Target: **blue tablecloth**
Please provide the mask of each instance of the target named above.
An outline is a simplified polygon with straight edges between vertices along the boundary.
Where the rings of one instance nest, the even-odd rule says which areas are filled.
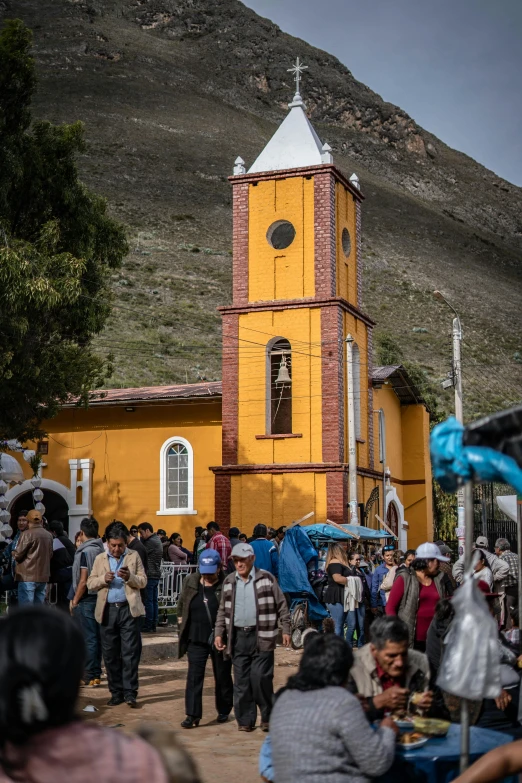
[[[377,779],[381,783],[450,783],[459,773],[460,747],[460,725],[452,723],[446,737],[430,739],[425,745],[413,750],[397,749],[395,762],[387,774]],[[512,741],[510,736],[491,730],[472,726],[470,732],[470,764],[475,761],[490,750]],[[271,761],[271,750],[270,739],[268,735],[261,749],[259,763],[259,772],[269,781],[273,780],[273,769]],[[517,783],[518,775],[505,779],[505,783]]]
[[[401,748],[397,750],[396,759],[390,771],[377,780],[381,783],[405,783],[405,780],[417,783],[450,783],[459,773],[460,747],[460,724],[451,724],[447,736],[442,738],[432,738],[425,744],[417,749],[409,750]],[[470,730],[470,764],[491,750],[512,741],[511,736],[491,730],[472,726]],[[518,776],[504,779],[510,783],[517,783]]]

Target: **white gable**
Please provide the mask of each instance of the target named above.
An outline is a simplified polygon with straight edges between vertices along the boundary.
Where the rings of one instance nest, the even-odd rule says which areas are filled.
[[[323,155],[322,144],[312,125],[305,114],[304,105],[297,94],[290,106],[290,111],[283,122],[250,168],[248,173],[253,173],[273,171],[319,165],[325,162]]]

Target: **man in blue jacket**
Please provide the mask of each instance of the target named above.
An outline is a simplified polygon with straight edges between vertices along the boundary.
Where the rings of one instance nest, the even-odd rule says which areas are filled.
[[[271,541],[267,540],[267,526],[263,524],[259,524],[255,526],[253,533],[253,538],[250,543],[254,550],[255,556],[255,563],[256,567],[270,572],[276,577],[278,576],[278,570],[279,556],[277,548]]]
[[[395,549],[394,545],[390,544],[383,547],[383,558],[384,562],[375,569],[372,577],[371,602],[372,612],[375,614],[382,614],[386,605],[386,599],[385,594],[381,587],[382,582],[389,570],[393,567],[394,563],[393,557]]]

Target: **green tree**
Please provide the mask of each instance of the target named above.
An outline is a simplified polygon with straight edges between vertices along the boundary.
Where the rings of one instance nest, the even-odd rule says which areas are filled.
[[[0,440],[11,438],[26,440],[42,435],[42,421],[56,415],[61,404],[73,396],[85,405],[90,390],[101,386],[112,370],[91,348],[92,338],[103,329],[111,308],[110,275],[121,263],[128,250],[123,227],[108,216],[106,202],[83,185],[79,179],[76,159],[86,148],[82,123],[57,126],[47,122],[31,122],[30,103],[36,85],[35,66],[31,53],[32,34],[20,20],[6,21],[0,33],[0,229]]]

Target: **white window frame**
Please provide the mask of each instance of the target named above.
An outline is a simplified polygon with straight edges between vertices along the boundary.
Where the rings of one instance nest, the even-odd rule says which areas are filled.
[[[193,497],[194,477],[193,462],[193,449],[189,441],[180,436],[173,436],[166,440],[163,444],[160,451],[160,510],[155,513],[159,516],[178,515],[196,515],[197,511],[193,507],[194,500]],[[175,444],[180,444],[186,447],[188,454],[188,504],[187,508],[169,508],[167,504],[167,457],[169,449]]]

